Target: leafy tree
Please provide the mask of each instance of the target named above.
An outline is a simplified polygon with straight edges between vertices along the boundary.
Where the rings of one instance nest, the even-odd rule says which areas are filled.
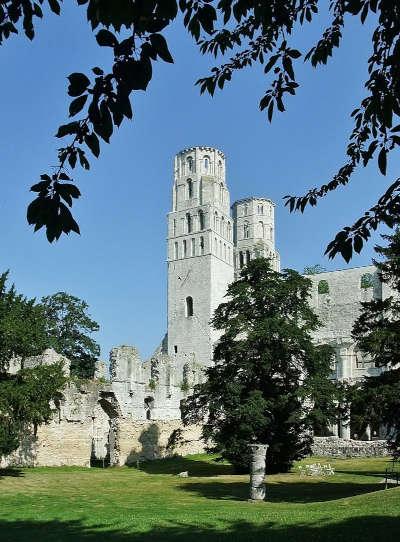
[[[378,269],[380,280],[394,290],[394,294],[384,299],[376,299],[362,303],[362,310],[353,327],[353,336],[360,350],[376,367],[383,368],[384,372],[378,376],[368,377],[352,389],[352,415],[361,432],[368,424],[375,425],[379,423],[385,423],[388,429],[387,436],[396,455],[400,457],[400,370],[399,366],[400,350],[400,231],[396,230],[394,234],[381,236],[389,243],[385,247],[379,246],[375,247],[376,254],[386,259],[374,262]]]
[[[65,381],[61,366],[43,366],[32,369],[22,369],[16,374],[8,374],[9,362],[12,357],[20,357],[23,366],[24,359],[29,356],[40,354],[46,346],[47,339],[44,313],[42,307],[36,304],[34,299],[30,300],[17,293],[14,286],[7,287],[7,281],[8,273],[3,273],[0,277],[0,456],[9,453],[17,448],[21,437],[33,425],[35,429],[40,424],[49,420],[51,416],[50,400],[56,398]]]
[[[59,292],[53,295],[42,298],[42,304],[46,320],[47,345],[66,357],[71,361],[71,374],[84,378],[90,378],[94,376],[95,363],[101,353],[98,343],[89,335],[99,330],[99,325],[87,313],[88,305],[85,301],[64,292]]]
[[[114,60],[107,74],[97,66],[92,69],[92,74],[74,73],[69,75],[68,95],[72,97],[68,114],[76,119],[59,127],[56,137],[70,139],[58,152],[59,162],[55,172],[41,174],[41,181],[30,188],[38,195],[28,207],[28,221],[37,230],[45,226],[49,242],[57,239],[64,233],[79,232],[79,228],[69,209],[81,193],[66,169],[67,164],[72,170],[79,163],[82,168],[89,169],[88,150],[97,158],[100,153],[100,140],[109,142],[115,128],[120,126],[124,119],[132,119],[131,99],[135,92],[146,90],[152,78],[155,61],[173,62],[163,31],[176,19],[179,9],[183,16],[183,23],[198,45],[201,53],[224,57],[230,55],[228,61],[211,69],[211,74],[198,80],[200,91],[213,95],[217,88],[222,89],[236,71],[260,63],[268,79],[267,89],[259,104],[271,122],[275,111],[285,112],[285,100],[290,95],[295,95],[299,86],[295,74],[296,63],[305,60],[315,67],[326,64],[340,46],[346,19],[358,16],[363,24],[369,15],[373,18],[375,27],[372,37],[372,51],[368,63],[368,78],[365,83],[366,95],[352,113],[353,129],[350,134],[345,159],[331,180],[301,196],[286,196],[286,203],[291,211],[304,211],[307,205],[315,206],[320,198],[349,183],[356,169],[376,160],[380,173],[386,175],[389,154],[400,145],[400,73],[398,69],[400,58],[400,4],[392,0],[331,0],[329,7],[330,22],[315,45],[307,52],[299,51],[292,43],[304,25],[318,22],[318,12],[328,4],[322,0],[178,0],[78,0],[77,5],[86,6],[86,14],[100,46],[111,48]],[[374,206],[350,226],[343,229],[328,246],[326,252],[332,259],[338,252],[349,262],[354,251],[360,252],[364,243],[381,222],[392,228],[398,221],[400,205],[400,179],[396,179]],[[43,16],[42,5],[47,4],[54,13],[60,14],[63,0],[1,0],[0,5],[0,42],[17,33],[22,26],[27,37],[33,40],[35,20]]]
[[[320,428],[336,418],[335,399],[339,399],[336,384],[330,380],[333,350],[327,345],[314,345],[310,334],[321,325],[309,305],[311,281],[292,270],[285,270],[281,273],[273,271],[267,259],[259,258],[251,261],[241,272],[240,278],[229,286],[226,301],[217,308],[212,323],[215,328],[223,333],[213,352],[215,365],[206,369],[206,382],[195,387],[194,394],[182,403],[184,423],[204,420],[203,437],[211,446],[211,450],[219,452],[239,470],[247,470],[249,465],[249,443],[256,442],[269,444],[266,463],[270,472],[287,471],[295,460],[309,453],[313,427]]]
[[[304,267],[303,272],[303,274],[308,275],[313,275],[321,273],[326,272],[326,268],[322,266],[319,264],[315,264],[313,265]]]

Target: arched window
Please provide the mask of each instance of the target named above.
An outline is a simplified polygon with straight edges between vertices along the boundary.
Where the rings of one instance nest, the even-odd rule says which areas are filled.
[[[195,238],[192,238],[191,241],[191,256],[195,256]]]
[[[188,179],[187,182],[187,195],[188,199],[191,199],[193,196],[193,181],[190,179]]]
[[[229,241],[233,240],[232,239],[232,227],[230,222],[228,222],[227,227],[227,236]]]
[[[187,233],[191,233],[192,231],[192,218],[190,214],[191,213],[186,213],[186,229]]]
[[[205,229],[205,216],[203,210],[199,210],[198,214],[199,222],[199,229],[201,230]]]
[[[220,232],[222,236],[225,236],[225,220],[223,216],[221,218],[221,230]]]
[[[227,253],[226,249],[226,245],[224,242],[224,259],[226,262]]]
[[[318,283],[318,294],[329,294],[329,285],[327,281],[325,280],[320,280]]]
[[[173,219],[173,236],[176,236],[176,219]]]
[[[228,263],[232,262],[231,261],[231,249],[229,245],[228,246]]]
[[[248,239],[249,237],[249,223],[247,222],[245,222],[243,226],[243,237],[244,239]]]
[[[193,299],[191,296],[187,296],[189,297],[186,297],[186,317],[192,317],[193,315]]]
[[[214,252],[216,256],[218,253],[218,244],[216,236],[214,239]]]
[[[221,203],[223,203],[224,197],[224,186],[222,182],[220,185],[220,199]]]
[[[260,221],[259,224],[259,234],[262,239],[263,237],[264,239],[265,233],[264,223]]]
[[[146,414],[146,419],[149,420],[151,419],[151,411],[154,407],[154,398],[152,397],[146,397],[144,400],[144,407]]]
[[[222,163],[220,159],[218,162],[218,176],[221,177],[222,177]]]
[[[220,239],[219,244],[219,255],[222,260],[222,242]]]
[[[203,255],[204,255],[204,238],[202,237],[200,237],[200,254]]]
[[[259,205],[258,208],[258,214],[264,214],[264,209],[263,205]]]
[[[249,263],[251,258],[250,252],[248,249],[246,252],[246,261],[247,265]]]
[[[239,252],[239,266],[241,269],[244,265],[244,259],[243,252]]]
[[[188,172],[193,172],[193,159],[191,156],[187,158]]]
[[[204,159],[204,168],[205,172],[207,172],[208,173],[210,169],[210,158],[207,156],[205,156]]]
[[[361,278],[360,285],[362,289],[365,289],[372,288],[374,284],[373,283],[373,278],[372,274],[368,273],[366,273],[361,276]]]
[[[270,231],[270,239],[273,240],[273,229],[271,226]]]
[[[245,216],[249,215],[248,214],[248,206],[249,205],[245,204],[243,209],[244,215]]]
[[[178,242],[175,242],[174,247],[174,258],[177,259],[178,259],[179,255],[178,248]]]
[[[187,257],[187,242],[185,239],[183,242],[183,257]]]
[[[217,230],[218,216],[218,214],[215,210],[214,217],[214,230]]]

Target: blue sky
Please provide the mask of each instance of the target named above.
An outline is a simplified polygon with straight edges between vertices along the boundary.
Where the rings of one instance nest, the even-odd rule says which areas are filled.
[[[170,209],[173,155],[181,149],[193,145],[209,145],[222,149],[227,156],[228,178],[232,201],[251,195],[266,196],[276,201],[276,241],[283,266],[302,270],[305,265],[320,263],[329,269],[346,268],[345,262],[338,257],[332,262],[323,257],[326,245],[339,228],[353,222],[379,195],[395,177],[400,161],[392,156],[386,180],[379,174],[375,163],[355,174],[350,187],[340,190],[303,215],[290,215],[282,205],[282,195],[301,194],[310,187],[329,180],[343,161],[347,135],[351,129],[349,114],[364,94],[363,83],[367,74],[366,60],[370,53],[370,27],[351,20],[346,29],[343,45],[328,66],[315,70],[299,62],[298,79],[302,85],[297,96],[287,101],[287,112],[276,117],[271,126],[257,107],[267,83],[261,68],[250,69],[234,76],[232,84],[213,98],[200,95],[193,81],[207,73],[214,59],[201,56],[178,20],[167,34],[175,65],[157,63],[148,92],[134,95],[134,121],[123,125],[114,136],[110,146],[104,145],[99,161],[93,160],[91,172],[77,171],[76,176],[83,195],[74,210],[83,232],[49,245],[42,232],[34,234],[25,220],[26,206],[31,198],[28,188],[56,162],[56,149],[60,143],[53,136],[58,126],[67,120],[66,76],[73,71],[88,72],[95,64],[107,68],[112,60],[109,50],[98,47],[85,19],[84,10],[68,1],[60,18],[50,14],[37,28],[37,35],[32,43],[21,35],[6,42],[0,49],[1,88],[0,161],[1,183],[0,208],[0,270],[9,269],[19,291],[38,298],[63,290],[85,299],[89,303],[92,316],[101,324],[98,337],[105,360],[112,345],[135,344],[145,357],[155,349],[166,330],[166,214]],[[292,46],[307,50],[317,38],[323,26],[323,16],[320,24],[293,38]],[[352,260],[351,267],[370,264],[373,242]]]

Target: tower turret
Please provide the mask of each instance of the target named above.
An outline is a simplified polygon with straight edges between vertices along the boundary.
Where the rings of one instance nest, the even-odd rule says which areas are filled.
[[[278,253],[275,248],[275,228],[274,211],[275,205],[270,199],[252,197],[236,201],[232,207],[232,212],[234,223],[235,263],[235,271],[237,272],[252,259],[256,257],[266,257],[271,259],[273,270],[280,271],[280,258]]]
[[[220,151],[210,147],[193,147],[181,151],[175,158],[172,210],[168,215],[168,353],[184,364],[194,358],[202,365],[210,365],[212,358],[212,347],[218,336],[209,324],[215,310],[222,300],[229,283],[233,281],[233,222],[230,216],[230,197],[226,182],[225,155]]]

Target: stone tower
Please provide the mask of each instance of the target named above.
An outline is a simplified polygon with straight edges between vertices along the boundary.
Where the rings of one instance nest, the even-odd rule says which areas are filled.
[[[209,323],[214,311],[224,298],[228,284],[234,280],[233,253],[233,224],[230,214],[230,198],[225,175],[225,157],[221,151],[208,147],[193,147],[182,151],[175,156],[172,210],[168,215],[168,354],[175,359],[178,365],[194,361],[206,366],[211,364],[213,346],[219,335],[210,327]]]
[[[280,258],[278,253],[275,248],[275,227],[274,212],[275,204],[269,199],[252,197],[236,201],[232,207],[232,212],[234,224],[234,242],[235,246],[234,263],[236,273],[253,258],[258,257],[266,257],[271,259],[273,270],[280,271]]]

